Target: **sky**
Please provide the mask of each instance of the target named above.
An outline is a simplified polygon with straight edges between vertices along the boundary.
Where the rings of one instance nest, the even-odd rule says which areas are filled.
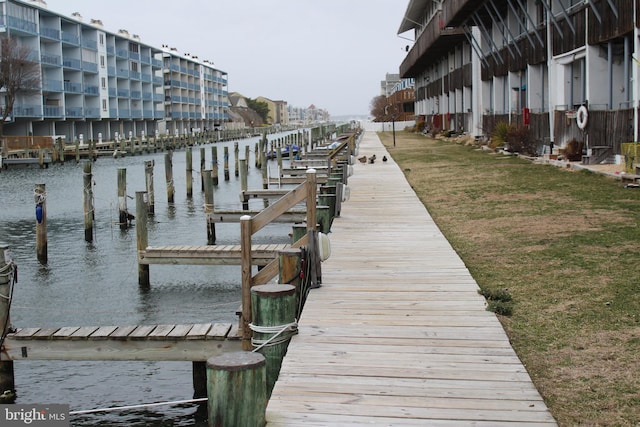
[[[140,36],[141,42],[156,47],[166,44],[177,49],[179,53],[188,53],[213,62],[216,68],[228,73],[228,90],[252,98],[262,96],[274,100],[282,100],[293,106],[305,108],[312,104],[329,112],[332,117],[369,114],[371,100],[380,94],[380,83],[387,73],[397,73],[406,55],[405,47],[412,42],[396,34],[410,0],[180,0],[46,0],[49,10],[68,16],[77,11],[88,24],[92,18],[101,20],[106,31],[117,33],[120,28]]]

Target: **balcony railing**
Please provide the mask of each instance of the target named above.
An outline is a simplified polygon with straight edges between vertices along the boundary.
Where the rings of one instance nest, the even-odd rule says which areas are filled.
[[[44,108],[44,117],[49,118],[59,118],[63,116],[63,107],[59,106],[53,106],[45,105]]]
[[[7,25],[11,28],[19,30],[25,32],[33,34],[37,34],[37,26],[34,22],[30,22],[26,20],[12,16],[7,16]]]
[[[82,47],[88,48],[93,50],[97,50],[97,41],[92,39],[87,39],[83,38],[81,42]]]
[[[72,58],[63,58],[62,63],[64,67],[73,69],[80,70],[82,65],[82,61],[78,59]]]
[[[117,96],[120,97],[128,98],[130,93],[128,89],[117,89]]]
[[[89,72],[96,73],[98,72],[98,65],[99,64],[90,62],[82,61],[82,69]]]
[[[44,64],[57,66],[61,66],[62,58],[60,55],[48,54],[44,53],[42,54],[41,55],[41,63]]]
[[[67,81],[65,81],[64,84],[64,90],[65,92],[74,93],[83,93],[82,83],[75,83]]]
[[[43,91],[54,92],[62,92],[63,90],[63,82],[59,80],[43,80],[43,88],[42,86]]]
[[[67,107],[65,111],[66,115],[66,117],[71,118],[82,118],[83,116],[83,108],[81,107]]]
[[[61,40],[66,43],[75,45],[79,45],[79,38],[76,34],[65,31],[62,31],[61,36]]]
[[[40,29],[40,36],[46,38],[59,41],[61,39],[60,32],[60,31],[54,28],[42,27]]]
[[[14,105],[12,115],[15,117],[38,117],[42,116],[42,106],[35,104],[18,104]]]

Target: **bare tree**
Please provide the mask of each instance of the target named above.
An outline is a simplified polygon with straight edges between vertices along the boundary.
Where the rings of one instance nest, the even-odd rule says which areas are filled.
[[[372,99],[370,106],[370,114],[374,117],[374,121],[384,121],[385,113],[385,107],[387,104],[387,98],[383,94]]]
[[[3,90],[4,100],[4,106],[0,105],[1,110],[0,125],[0,136],[2,136],[4,124],[7,118],[12,114],[17,95],[22,92],[30,92],[36,90],[40,87],[40,69],[39,64],[31,59],[32,51],[29,47],[19,44],[15,38],[4,36],[0,38],[0,90]]]

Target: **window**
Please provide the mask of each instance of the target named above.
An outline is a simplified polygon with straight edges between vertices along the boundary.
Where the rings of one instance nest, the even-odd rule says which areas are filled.
[[[99,43],[101,46],[104,45],[104,34],[100,33],[99,36]]]
[[[138,63],[136,62],[131,61],[131,71],[137,72],[138,70]]]
[[[130,42],[129,45],[129,51],[131,52],[138,53],[139,51],[139,45],[135,43]]]
[[[107,110],[107,101],[108,100],[104,99],[102,101],[102,109],[105,113]]]
[[[100,58],[100,64],[101,68],[105,68],[105,59],[104,55],[101,55]]]
[[[107,78],[103,77],[101,79],[101,87],[104,89],[106,89],[106,79]]]

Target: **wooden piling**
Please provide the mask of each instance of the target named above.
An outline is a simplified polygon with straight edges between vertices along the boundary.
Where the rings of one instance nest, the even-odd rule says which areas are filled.
[[[219,167],[218,162],[217,147],[213,146],[215,147],[211,147],[212,161],[212,181],[214,186],[217,186],[218,184]],[[219,131],[218,134],[219,136]]]
[[[229,151],[228,147],[224,147],[224,177],[225,181],[229,181]]]
[[[234,141],[234,176],[237,177],[239,176],[239,145],[238,141]]]
[[[203,174],[205,178],[205,188],[204,192],[205,196],[205,204],[204,208],[205,212],[207,233],[207,245],[214,245],[216,242],[216,234],[214,216],[214,188],[212,175],[211,171],[205,170]]]
[[[261,353],[243,351],[245,352],[230,352],[207,360],[208,423],[210,427],[235,426],[263,427],[266,423],[266,407],[267,403],[266,384],[266,365],[265,358]]]
[[[89,242],[93,242],[93,231],[94,209],[93,202],[94,200],[92,188],[92,163],[90,160],[83,163],[83,185],[84,189],[83,193],[84,229],[85,241]]]
[[[297,330],[295,319],[296,302],[295,287],[287,284],[268,284],[251,287],[252,308],[252,325],[253,335],[252,344],[266,359],[266,372],[267,398],[269,398],[280,371],[282,360],[286,352],[291,337]]]
[[[47,229],[46,206],[46,193],[45,184],[35,184],[34,195],[36,206],[36,252],[38,261],[42,264],[46,264],[48,261],[48,246]]]
[[[146,196],[146,192],[136,192],[136,245],[138,251],[145,250],[148,245],[147,215]],[[145,287],[150,287],[150,282],[149,265],[138,262],[138,281],[140,286]]]
[[[174,194],[175,190],[174,189],[172,165],[172,151],[168,151],[170,152],[165,153],[165,170],[167,193],[167,197],[168,203],[174,203]]]
[[[128,227],[127,197],[126,192],[126,168],[118,168],[117,173],[117,184],[119,219],[119,225],[121,230],[126,230]]]
[[[246,159],[239,159],[240,174],[241,190],[242,194],[248,190],[248,167]],[[242,201],[242,210],[249,210],[249,205],[248,198],[244,197]]]
[[[193,179],[192,174],[193,170],[192,159],[192,147],[187,147],[185,151],[186,153],[186,187],[187,197],[190,198],[193,196]]]
[[[147,197],[147,213],[150,215],[154,215],[155,211],[155,207],[154,184],[154,170],[155,160],[145,161],[145,182]]]
[[[205,147],[201,147],[200,150],[200,163],[201,191],[204,192],[204,171],[206,167],[205,162],[206,160],[205,155],[206,155],[205,151],[206,151]]]
[[[0,244],[0,333],[2,338],[0,342],[1,347],[10,324],[10,309],[13,283],[15,278],[14,273],[15,271],[9,255],[9,246],[5,244]],[[9,393],[5,394],[6,398],[0,397],[0,404],[13,403],[15,400],[15,385],[13,361],[2,361],[0,364],[0,390],[5,391],[9,391]]]

